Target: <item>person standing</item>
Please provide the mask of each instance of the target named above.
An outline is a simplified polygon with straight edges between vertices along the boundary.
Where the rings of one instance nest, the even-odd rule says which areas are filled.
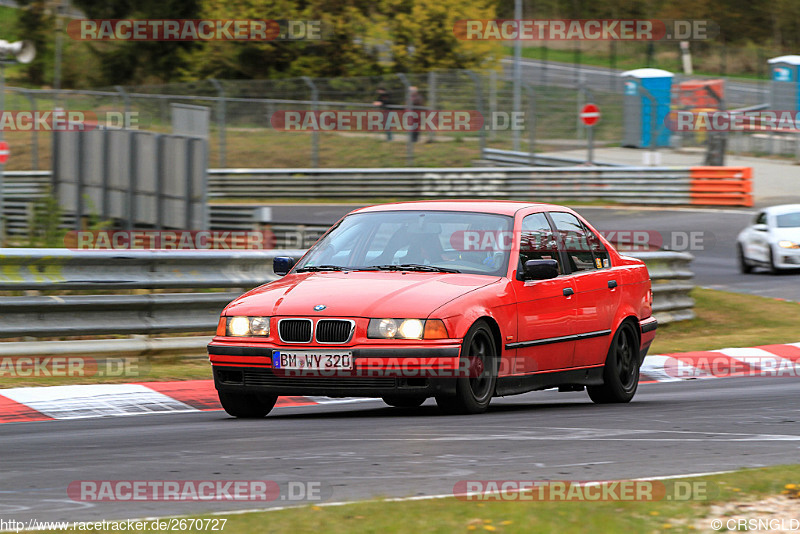
[[[389,92],[382,86],[377,89],[377,95],[376,99],[373,103],[374,106],[377,107],[383,111],[384,119],[384,124],[386,123],[388,111],[391,104]],[[387,138],[387,141],[392,141],[392,133],[391,129],[387,128],[385,130]]]
[[[412,142],[416,143],[419,137],[421,118],[421,112],[424,108],[424,100],[422,96],[419,92],[416,86],[409,86],[410,108],[411,112],[415,114],[415,121],[416,127],[410,134]]]

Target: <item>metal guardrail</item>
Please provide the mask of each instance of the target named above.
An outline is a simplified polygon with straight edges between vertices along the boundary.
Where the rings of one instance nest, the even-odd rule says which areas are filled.
[[[294,169],[209,169],[209,197],[256,200],[273,200],[277,198],[304,199],[339,199],[373,201],[390,198],[403,199],[490,198],[536,201],[586,201],[599,200],[657,205],[709,205],[752,206],[752,169],[733,167],[617,167],[605,166],[529,167]],[[28,219],[22,202],[42,195],[46,187],[48,171],[17,171],[6,173],[5,187],[10,208],[5,211],[10,235],[24,235]],[[217,214],[223,218],[229,215],[217,209]],[[212,218],[212,226],[220,227]]]
[[[583,159],[549,155],[533,154],[526,152],[514,151],[489,148],[485,148],[481,154],[481,160],[500,166],[539,166],[552,167],[573,166],[582,165],[587,162]],[[622,164],[594,161],[592,165],[604,167],[622,167]]]
[[[691,319],[696,316],[693,310],[694,300],[688,295],[695,285],[691,281],[694,275],[690,268],[693,257],[690,253],[667,251],[623,253],[642,260],[646,262],[650,275],[654,301],[653,306],[653,314],[658,320],[660,324]]]
[[[101,250],[38,249],[6,248],[0,250],[0,291],[26,290],[175,289],[237,288],[256,286],[275,278],[272,268],[272,260],[275,256],[304,254],[302,250]]]
[[[25,337],[49,337],[112,334],[154,334],[172,332],[213,332],[221,309],[245,289],[260,285],[276,278],[271,268],[271,259],[277,255],[301,256],[304,250],[238,251],[72,251],[60,249],[0,249],[0,290],[154,289],[175,288],[203,290],[210,288],[240,288],[231,292],[194,292],[172,293],[35,296],[0,296],[0,338]],[[692,289],[691,254],[664,251],[630,253],[648,263],[653,283],[655,316],[663,323],[691,318],[693,302],[687,293]],[[109,344],[97,344],[106,351]],[[170,344],[161,344],[170,351]]]
[[[526,200],[606,200],[647,204],[690,204],[690,167],[584,167],[579,167],[387,168],[333,169],[209,169],[209,196],[213,198],[246,198],[256,200],[280,198],[319,198],[361,200],[384,198],[500,198]]]
[[[214,328],[222,308],[244,290],[260,285],[276,278],[271,268],[272,260],[277,255],[302,255],[303,250],[235,251],[211,250],[207,251],[109,250],[75,251],[64,249],[0,249],[0,291],[127,290],[198,290],[193,292],[115,294],[7,296],[0,297],[0,338],[23,337],[48,337],[107,334],[152,334],[174,332],[206,332]],[[238,291],[201,291],[224,288]]]

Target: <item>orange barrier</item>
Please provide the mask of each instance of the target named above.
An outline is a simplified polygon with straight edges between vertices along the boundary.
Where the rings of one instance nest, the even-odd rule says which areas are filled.
[[[699,166],[690,168],[690,204],[697,205],[739,206],[753,207],[752,186],[752,167],[731,167]]]

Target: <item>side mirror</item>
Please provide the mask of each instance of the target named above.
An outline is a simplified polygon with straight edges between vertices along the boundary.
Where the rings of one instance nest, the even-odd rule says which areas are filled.
[[[558,264],[556,260],[548,259],[542,259],[538,260],[529,260],[524,263],[524,279],[529,280],[538,280],[551,279],[558,276]]]
[[[762,223],[763,224],[755,224],[753,227],[754,230],[762,232],[766,232],[768,231],[768,227],[767,225]]]
[[[273,270],[275,274],[279,276],[283,276],[287,274],[292,268],[296,262],[295,258],[287,257],[275,257],[273,260]]]

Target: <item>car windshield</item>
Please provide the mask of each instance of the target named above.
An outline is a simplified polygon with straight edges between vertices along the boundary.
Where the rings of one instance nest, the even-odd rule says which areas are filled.
[[[408,270],[428,272],[457,272],[498,276],[505,275],[508,263],[513,218],[503,215],[454,211],[383,211],[377,212],[356,213],[345,218],[314,246],[297,267],[297,271],[338,270]]]
[[[800,212],[795,212],[791,213],[788,213],[776,216],[776,226],[780,228],[795,228],[800,227]]]

